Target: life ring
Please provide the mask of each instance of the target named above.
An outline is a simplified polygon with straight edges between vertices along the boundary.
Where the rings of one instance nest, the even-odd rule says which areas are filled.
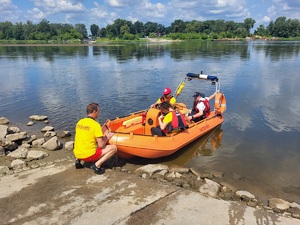
[[[226,99],[224,94],[222,93],[218,93],[215,97],[215,101],[214,106],[216,114],[223,114],[226,110]]]

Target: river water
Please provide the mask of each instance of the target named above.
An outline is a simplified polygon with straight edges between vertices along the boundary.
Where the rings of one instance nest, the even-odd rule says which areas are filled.
[[[85,106],[92,101],[100,103],[101,107],[100,124],[109,118],[126,115],[132,112],[147,108],[158,98],[165,87],[169,87],[174,91],[186,73],[202,71],[207,74],[218,76],[221,84],[221,91],[225,94],[227,101],[227,110],[224,116],[226,121],[221,126],[170,157],[157,160],[136,159],[128,163],[140,164],[160,162],[191,167],[203,172],[217,172],[222,174],[220,181],[238,188],[247,190],[257,196],[264,196],[264,198],[277,197],[300,203],[300,100],[300,42],[276,42],[260,41],[238,42],[195,42],[161,43],[102,46],[0,46],[0,115],[8,118],[11,123],[29,132],[38,130],[46,124],[39,123],[31,127],[26,126],[30,115],[38,114],[47,115],[52,126],[57,130],[63,129],[74,132],[74,126],[77,120],[85,116]],[[192,106],[193,92],[200,91],[209,95],[214,92],[215,87],[206,82],[188,82],[177,101]]]

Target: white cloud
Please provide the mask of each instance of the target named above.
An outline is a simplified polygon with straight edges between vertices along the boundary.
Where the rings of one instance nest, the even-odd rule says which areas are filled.
[[[11,11],[16,9],[16,6],[13,5],[11,0],[0,0],[0,11]]]
[[[271,20],[272,19],[268,16],[264,16],[261,21],[263,23],[269,23]]]
[[[109,6],[114,7],[122,7],[125,5],[123,4],[122,4],[120,0],[107,0],[105,1]]]
[[[299,20],[300,14],[300,1],[288,0],[273,0],[273,4],[267,9],[267,13],[268,11],[270,17],[274,20],[279,17],[282,16],[284,16],[288,18],[298,18]]]
[[[39,9],[38,8],[34,8],[30,10],[28,10],[28,13],[32,16],[29,16],[33,19],[31,20],[41,20],[45,18],[45,14]]]
[[[60,22],[66,22],[74,24],[79,23],[86,23],[87,28],[94,23],[102,27],[113,23],[116,18],[125,19],[134,22],[138,20],[142,22],[154,22],[169,26],[173,22],[178,19],[185,21],[198,20],[202,21],[209,20],[218,20],[216,19],[231,20],[237,22],[241,22],[250,17],[256,20],[255,27],[263,23],[266,27],[271,20],[274,20],[280,16],[285,16],[288,18],[300,18],[300,1],[288,0],[275,0],[271,1],[265,0],[261,1],[255,0],[216,0],[212,1],[202,0],[161,0],[157,1],[149,0],[104,0],[100,1],[66,0],[27,0],[26,4],[20,5],[24,1],[0,0],[0,21],[23,22],[30,20],[35,19],[34,23],[41,19],[46,19],[53,23]]]
[[[76,2],[78,1],[56,0],[31,0],[33,1],[35,6],[39,8],[40,8],[41,11],[45,11],[46,13],[44,14],[51,14],[63,12],[82,12],[86,10],[85,6],[81,3]]]
[[[98,6],[95,8],[93,8],[90,10],[91,14],[92,17],[101,18],[106,18],[108,16],[108,12],[104,9]]]
[[[0,0],[0,21],[13,21],[17,19],[19,13],[17,7],[14,5],[13,4],[11,0]]]

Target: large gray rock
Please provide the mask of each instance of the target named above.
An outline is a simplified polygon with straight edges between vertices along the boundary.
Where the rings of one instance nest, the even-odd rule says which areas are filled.
[[[0,124],[2,125],[9,124],[9,120],[5,117],[0,117]]]
[[[41,131],[44,132],[50,131],[54,131],[54,127],[52,126],[45,126],[44,129],[43,127]]]
[[[45,143],[45,139],[43,138],[39,138],[39,139],[32,141],[32,147],[43,147],[41,146]]]
[[[27,158],[34,159],[43,159],[43,158],[48,156],[49,155],[48,153],[44,151],[34,150],[30,150],[29,152],[28,150]]]
[[[33,115],[29,117],[29,119],[38,121],[42,121],[48,119],[48,117],[43,115]]]
[[[22,140],[26,138],[27,138],[27,132],[22,132],[18,133],[6,135],[6,140],[9,141],[15,141]]]
[[[134,173],[140,176],[141,175],[145,173],[151,176],[155,173],[158,172],[160,172],[162,170],[168,170],[168,166],[167,165],[155,164],[149,164],[144,166],[143,166],[137,169],[136,169]]]
[[[203,194],[208,195],[212,197],[217,197],[218,194],[220,190],[220,184],[217,183],[208,179],[205,179],[205,181],[206,183],[200,187],[199,192]]]
[[[25,148],[20,146],[21,147],[19,147],[14,151],[9,153],[7,156],[17,159],[24,159],[26,158],[28,153],[28,149]]]
[[[56,132],[52,131],[47,131],[44,135],[44,137],[52,137],[56,136]]]
[[[42,147],[47,149],[50,150],[56,150],[61,148],[62,146],[60,142],[59,142],[57,137],[55,137],[57,136],[53,137],[43,144]]]
[[[31,126],[35,123],[33,121],[29,121],[27,124],[27,126]]]
[[[268,200],[269,204],[268,202],[269,207],[270,207],[276,210],[283,211],[289,209],[291,205],[292,204],[284,200],[277,198],[273,198]]]
[[[242,200],[247,201],[251,201],[251,199],[255,199],[255,196],[252,194],[246,191],[236,191],[236,195],[242,199]]]
[[[71,135],[70,131],[63,131],[59,130],[59,132],[58,130],[56,136],[57,136],[61,138],[67,137],[71,136]]]
[[[8,132],[8,126],[4,125],[0,125],[0,139],[4,138],[7,134]]]
[[[71,151],[74,149],[74,141],[68,141],[70,142],[66,142],[65,145],[65,149]]]
[[[10,169],[6,166],[0,166],[0,175],[6,174],[9,170]]]
[[[33,144],[31,143],[35,140],[37,140],[37,136],[35,135],[31,135],[31,136],[27,138],[22,141],[22,144]]]
[[[15,142],[6,140],[5,141],[2,145],[5,149],[5,150],[10,151],[12,151],[18,148],[18,146]]]
[[[26,163],[23,161],[19,159],[15,159],[17,160],[13,160],[10,166],[14,169],[21,169],[25,167],[26,167]]]
[[[16,127],[8,127],[8,132],[9,134],[18,133],[20,132],[20,128]]]

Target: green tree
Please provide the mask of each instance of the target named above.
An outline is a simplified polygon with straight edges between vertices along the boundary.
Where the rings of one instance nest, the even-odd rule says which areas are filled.
[[[138,21],[136,21],[133,25],[134,33],[132,34],[142,34],[143,33],[144,25],[142,22]]]
[[[237,28],[234,32],[233,31],[234,35],[240,38],[244,38],[248,36],[248,31],[244,28]]]
[[[32,22],[28,20],[24,25],[23,23],[23,27],[24,33],[23,32],[24,38],[25,40],[29,40],[30,38],[31,33],[35,32],[37,30],[37,26],[32,23]]]
[[[176,20],[172,23],[171,24],[171,28],[172,32],[177,33],[184,33],[186,28],[186,23],[184,21],[180,20]]]
[[[13,24],[11,22],[7,21],[3,22],[1,22],[0,25],[0,32],[2,32],[2,39],[8,39],[6,40],[13,39]]]
[[[102,28],[98,30],[98,32],[97,36],[100,37],[106,37],[106,28]]]
[[[133,34],[135,33],[135,29],[131,21],[129,21],[122,19],[116,19],[112,25],[115,28],[113,28],[116,33],[116,37],[118,37],[122,38],[125,32]]]
[[[264,37],[269,36],[269,32],[268,31],[265,27],[264,25],[260,25],[254,32],[255,35],[262,36]]]
[[[128,33],[124,33],[123,38],[125,40],[134,40],[135,39],[135,35],[127,32]]]
[[[55,30],[58,36],[59,35],[63,35],[65,33],[70,32],[73,28],[74,30],[74,26],[70,24],[64,23],[65,24],[61,23],[51,23],[50,26],[51,30]]]
[[[18,40],[24,40],[24,31],[22,22],[18,23],[16,23],[13,28],[13,34],[15,39]]]
[[[37,31],[43,33],[48,33],[49,31],[49,34],[51,30],[50,23],[48,20],[44,19],[39,23],[37,25]]]
[[[148,22],[144,24],[144,30],[145,36],[149,36],[151,32],[152,33],[157,33],[158,28],[158,24],[153,22]]]
[[[90,29],[92,36],[95,36],[93,37],[97,36],[99,28],[99,26],[95,24],[93,24],[90,26]]]
[[[289,25],[289,36],[292,37],[299,37],[300,35],[300,23],[298,19],[288,19],[287,22]]]
[[[246,30],[248,34],[249,36],[250,34],[250,29],[252,29],[254,25],[256,22],[256,21],[251,18],[246,18],[244,21],[244,27]]]
[[[106,37],[110,38],[111,39],[117,37],[119,34],[118,30],[117,32],[117,27],[113,25],[107,25],[106,28]]]
[[[238,24],[236,22],[232,21],[226,21],[225,23],[226,29],[224,30],[229,31],[233,31],[237,29],[238,28]]]
[[[216,20],[214,26],[212,30],[214,33],[220,34],[221,32],[225,32],[226,30],[226,25],[224,20]]]
[[[75,28],[81,35],[82,33],[82,36],[84,39],[88,37],[88,35],[86,27],[84,24],[75,24]]]
[[[201,22],[196,20],[194,20],[192,21],[187,23],[186,26],[186,32],[191,33],[199,33],[201,32],[202,26]]]
[[[120,34],[123,35],[126,33],[130,33],[130,29],[126,23],[124,26],[123,24],[120,28]]]
[[[290,29],[288,24],[286,20],[286,17],[278,17],[275,21],[274,23],[270,23],[268,27],[269,30],[271,35],[277,37],[282,37],[286,38],[289,37],[289,31]]]

